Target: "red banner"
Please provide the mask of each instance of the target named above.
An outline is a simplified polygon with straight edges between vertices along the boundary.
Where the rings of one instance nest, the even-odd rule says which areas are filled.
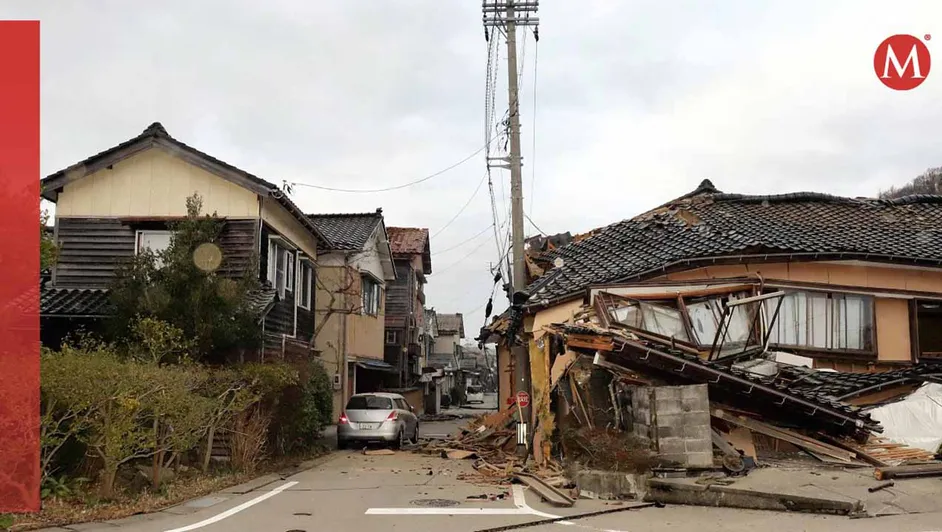
[[[38,511],[40,507],[39,424],[39,242],[41,228],[39,224],[40,88],[39,54],[40,44],[39,21],[0,21],[0,513]]]

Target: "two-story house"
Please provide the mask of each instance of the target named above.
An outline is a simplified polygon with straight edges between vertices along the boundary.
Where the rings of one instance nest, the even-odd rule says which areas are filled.
[[[385,333],[385,361],[397,368],[400,376],[399,387],[411,386],[419,380],[423,366],[421,345],[424,322],[425,287],[428,275],[432,274],[429,232],[427,228],[409,228],[389,227],[388,232],[396,273],[396,280],[388,288],[386,298]]]
[[[385,332],[385,313],[387,284],[396,281],[396,273],[382,210],[378,208],[375,212],[358,214],[319,214],[310,216],[311,221],[333,244],[319,253],[318,260],[315,313],[316,317],[315,346],[328,371],[334,374],[335,383],[334,408],[337,417],[350,394],[372,392],[398,385],[398,372],[395,367],[384,361]]]
[[[145,248],[156,251],[169,247],[171,234],[167,223],[186,217],[186,199],[196,193],[203,199],[203,212],[224,218],[224,228],[217,243],[223,255],[218,274],[233,277],[258,272],[265,288],[251,296],[263,333],[264,347],[239,357],[260,359],[309,357],[313,353],[315,267],[318,249],[332,244],[278,186],[172,138],[161,124],[155,122],[139,135],[42,179],[42,197],[56,204],[54,235],[60,253],[49,282],[42,288],[40,309],[43,342],[54,344],[77,325],[94,325],[109,314],[109,290],[119,267]]]

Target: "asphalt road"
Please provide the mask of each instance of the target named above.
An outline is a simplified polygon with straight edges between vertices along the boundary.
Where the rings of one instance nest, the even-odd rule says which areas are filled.
[[[406,452],[383,456],[369,456],[357,451],[335,452],[315,467],[285,479],[270,478],[271,482],[252,491],[235,488],[152,515],[137,516],[123,521],[78,527],[73,530],[148,532],[268,532],[394,530],[417,532],[471,532],[602,510],[612,510],[620,506],[582,499],[571,509],[553,509],[520,487],[476,486],[458,478],[471,470],[470,462],[449,460]],[[639,509],[559,523],[537,525],[519,529],[526,531],[639,531],[754,532],[758,530],[800,530],[816,532],[867,532],[871,531],[926,532],[942,531],[942,502],[938,512],[866,519],[814,516],[802,514],[675,506]],[[423,430],[430,434],[446,432],[457,423],[425,423]],[[483,495],[503,495],[503,499],[482,501],[468,498]]]

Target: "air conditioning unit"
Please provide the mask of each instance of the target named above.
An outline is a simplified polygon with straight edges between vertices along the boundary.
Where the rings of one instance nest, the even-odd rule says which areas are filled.
[[[342,386],[342,377],[339,373],[333,375],[333,389],[336,390],[341,390]]]

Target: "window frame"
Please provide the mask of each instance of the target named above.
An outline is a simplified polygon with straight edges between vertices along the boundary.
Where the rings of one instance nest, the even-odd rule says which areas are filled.
[[[299,266],[297,271],[298,279],[298,306],[306,310],[311,310],[313,305],[313,289],[314,267],[310,260],[302,257],[299,261]],[[305,277],[305,272],[309,272],[307,277]]]
[[[783,306],[769,335],[768,345],[777,349],[868,357],[874,357],[878,354],[877,337],[876,297],[871,295],[820,290],[799,289],[788,291],[783,300]],[[794,333],[797,340],[800,335],[804,338],[802,343],[789,343],[777,341],[786,330],[787,324],[782,321],[786,313],[786,300],[790,300],[789,311],[797,312],[799,308],[804,308],[804,313],[813,312],[813,300],[823,300],[824,319],[822,323],[814,323],[814,319],[805,321],[803,326],[797,324]],[[861,347],[839,347],[842,340],[841,330],[843,330],[843,344],[848,345],[850,336],[847,321],[849,315],[847,299],[859,300],[859,329],[857,333]],[[823,335],[823,346],[814,345],[817,332]],[[766,316],[771,319],[771,309],[765,308]],[[800,296],[803,300],[802,305],[796,302]],[[844,322],[839,324],[834,317],[838,318]]]
[[[361,308],[360,314],[375,317],[379,316],[382,310],[382,284],[377,281],[374,276],[367,273],[361,273]],[[369,291],[366,287],[370,287]]]
[[[268,250],[267,280],[278,293],[280,299],[285,299],[287,291],[294,294],[294,285],[293,280],[287,279],[289,274],[293,276],[297,270],[294,263],[297,259],[296,253],[297,249],[292,246],[280,236],[271,234],[268,238],[269,245]],[[279,261],[281,267],[279,271]]]
[[[285,249],[284,254],[285,270],[284,274],[285,284],[285,291],[294,293],[295,280],[296,270],[295,266],[296,258],[292,251]]]
[[[399,344],[399,332],[401,331],[395,330],[385,330],[385,343],[388,345],[395,345]],[[392,341],[390,341],[390,335],[392,335]]]
[[[139,255],[142,249],[141,246],[144,235],[149,233],[152,234],[168,235],[168,240],[167,247],[159,250],[155,250],[151,248],[147,248],[155,255],[156,261],[156,265],[158,269],[163,267],[163,260],[160,258],[159,253],[168,250],[172,242],[173,232],[172,230],[150,229],[140,229],[135,231],[135,256]]]

